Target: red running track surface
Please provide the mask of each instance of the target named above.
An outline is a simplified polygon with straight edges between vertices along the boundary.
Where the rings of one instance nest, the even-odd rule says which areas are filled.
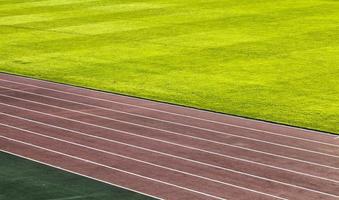
[[[148,195],[160,199],[200,200],[227,199],[243,200],[288,199],[316,200],[321,199],[339,199],[339,141],[335,135],[252,120],[167,104],[54,83],[0,73],[0,151],[6,152],[58,168]]]

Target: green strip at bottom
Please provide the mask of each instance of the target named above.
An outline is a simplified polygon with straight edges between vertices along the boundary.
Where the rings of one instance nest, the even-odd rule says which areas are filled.
[[[11,155],[6,153],[0,152],[0,200],[90,200],[152,200],[153,198],[103,183],[87,178],[47,166],[28,160]]]

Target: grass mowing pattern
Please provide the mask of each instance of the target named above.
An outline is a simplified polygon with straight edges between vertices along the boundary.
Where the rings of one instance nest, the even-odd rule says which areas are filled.
[[[0,200],[60,200],[58,199],[94,200],[152,200],[153,198],[143,196],[139,194],[115,187],[79,176],[33,162],[4,153],[0,152]]]
[[[339,133],[339,45],[339,1],[332,0],[148,0],[0,0],[0,71],[20,74],[143,97],[239,115]]]

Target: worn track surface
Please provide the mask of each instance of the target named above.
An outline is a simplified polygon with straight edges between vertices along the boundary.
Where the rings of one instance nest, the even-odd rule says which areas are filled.
[[[333,135],[209,112],[130,97],[107,93],[0,73],[0,150],[32,160],[146,194],[159,199],[193,199],[197,200],[220,199],[263,199],[301,199],[306,200],[339,199],[339,140]]]

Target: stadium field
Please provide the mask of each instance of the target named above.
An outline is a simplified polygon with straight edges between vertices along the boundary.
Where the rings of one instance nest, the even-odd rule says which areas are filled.
[[[339,0],[71,0],[0,0],[0,200],[101,200],[192,199],[196,200],[257,199],[311,199],[339,199],[339,136],[332,134],[241,118],[245,117],[339,134]],[[137,98],[128,97],[133,96],[228,114],[224,115]],[[84,89],[57,83],[62,83],[121,94],[125,96]]]
[[[100,0],[0,0],[0,71],[23,75],[109,91],[216,111],[336,133],[339,132],[338,120],[339,116],[339,81],[338,77],[339,29],[339,2],[334,0],[255,0]]]

